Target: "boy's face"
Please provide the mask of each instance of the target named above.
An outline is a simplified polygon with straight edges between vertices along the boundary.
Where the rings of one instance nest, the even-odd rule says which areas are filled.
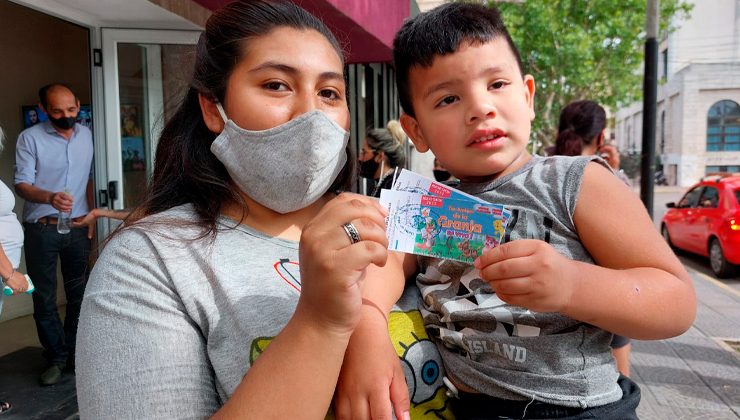
[[[409,73],[409,89],[416,118],[404,114],[400,117],[402,125],[420,152],[430,149],[443,165],[455,176],[461,180],[471,182],[483,182],[512,172],[527,162],[531,157],[525,149],[529,139],[532,121],[534,117],[533,98],[535,90],[533,78],[529,75],[522,77],[515,58],[504,38],[498,37],[484,44],[462,43],[456,52],[445,56],[437,56],[429,68],[412,67]]]

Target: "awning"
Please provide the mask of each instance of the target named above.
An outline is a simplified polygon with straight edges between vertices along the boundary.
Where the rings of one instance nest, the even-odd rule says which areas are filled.
[[[340,43],[344,44],[348,55],[348,63],[367,63],[392,62],[392,44],[393,38],[405,19],[410,16],[413,10],[418,10],[414,0],[295,0],[296,3],[324,21],[336,35]],[[193,0],[213,11],[232,0]]]

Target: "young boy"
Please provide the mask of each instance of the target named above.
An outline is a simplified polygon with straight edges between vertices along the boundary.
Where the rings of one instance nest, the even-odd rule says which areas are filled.
[[[399,97],[404,111],[400,121],[419,152],[430,150],[459,182],[458,188],[493,203],[504,204],[513,210],[504,244],[483,253],[472,266],[452,261],[406,255],[403,266],[408,275],[417,271],[425,325],[438,346],[454,394],[453,407],[457,418],[634,418],[640,395],[636,384],[618,374],[608,346],[613,333],[640,339],[661,339],[679,335],[689,328],[695,317],[696,303],[690,277],[655,229],[641,203],[609,170],[601,160],[589,157],[532,157],[526,150],[533,118],[534,78],[523,74],[521,59],[496,9],[468,3],[449,3],[406,21],[393,43]],[[352,354],[358,377],[363,366]]]

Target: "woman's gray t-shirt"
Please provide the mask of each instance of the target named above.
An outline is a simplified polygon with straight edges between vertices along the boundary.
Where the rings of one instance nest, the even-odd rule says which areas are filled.
[[[220,229],[214,238],[195,239],[200,231],[187,224],[197,219],[192,207],[186,205],[160,213],[120,232],[107,244],[94,267],[84,297],[77,338],[76,366],[78,399],[81,417],[98,419],[187,418],[209,418],[232,395],[253,362],[284,327],[294,312],[301,290],[297,242],[268,236],[226,218],[219,219]],[[412,412],[434,413],[440,418],[450,418],[438,353],[427,337],[417,305],[418,290],[411,286],[389,317],[393,341],[409,381]],[[321,358],[322,354],[306,354],[306,358]],[[286,404],[290,404],[290,392],[285,393]],[[414,380],[423,375],[424,382]]]

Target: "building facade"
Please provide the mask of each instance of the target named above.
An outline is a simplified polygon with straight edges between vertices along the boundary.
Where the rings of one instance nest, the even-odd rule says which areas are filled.
[[[656,127],[656,154],[659,158],[658,168],[663,170],[670,185],[690,186],[706,174],[716,172],[740,172],[740,0],[694,0],[690,18],[675,23],[680,27],[660,43],[658,74],[659,79]],[[642,103],[637,103],[617,111],[615,133],[618,146],[629,153],[640,153],[642,148]]]

